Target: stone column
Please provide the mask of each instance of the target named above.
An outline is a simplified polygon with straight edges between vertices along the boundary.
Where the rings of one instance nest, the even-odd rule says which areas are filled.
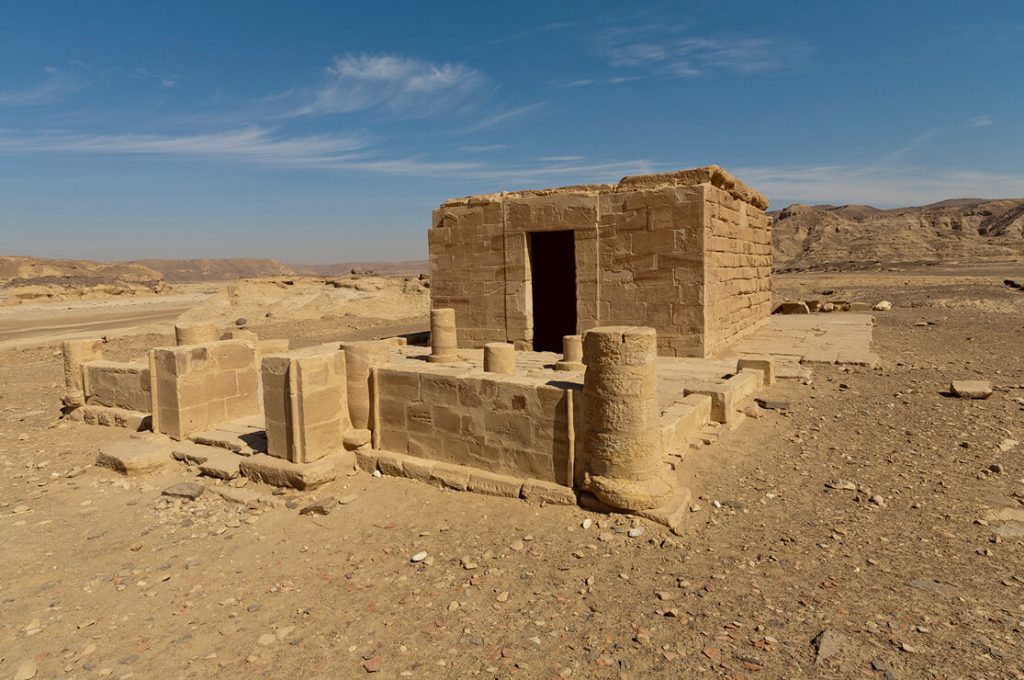
[[[563,337],[563,358],[554,365],[555,370],[569,371],[578,370],[582,370],[584,366],[582,362],[583,358],[582,338],[578,335],[568,335]]]
[[[103,359],[102,340],[97,339],[71,340],[62,342],[63,365],[65,388],[62,394],[62,403],[69,412],[85,404],[86,394],[82,367],[84,363]]]
[[[501,343],[489,343],[484,346],[484,371],[487,372],[501,374],[511,374],[515,372],[515,352],[514,345],[507,343],[499,342]]]
[[[457,361],[459,358],[457,352],[457,338],[455,310],[450,308],[431,309],[431,343],[432,353],[426,359],[431,362],[445,363]]]
[[[585,333],[583,340],[583,358],[586,369],[584,384],[584,448],[586,464],[584,488],[612,507],[625,510],[651,509],[665,504],[673,492],[673,484],[663,466],[659,408],[656,387],[657,342],[655,329],[642,327],[608,326],[593,329]]]
[[[197,324],[193,325],[175,325],[176,346],[200,344],[211,342],[215,342],[220,340],[220,336],[216,326],[209,324]]]
[[[349,412],[353,429],[364,430],[370,428],[370,377],[372,368],[388,364],[391,345],[384,341],[353,341],[340,343],[340,347],[345,351],[346,360],[347,394]]]

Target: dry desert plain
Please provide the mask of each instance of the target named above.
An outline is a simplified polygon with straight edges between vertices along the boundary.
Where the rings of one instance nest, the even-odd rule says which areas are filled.
[[[695,503],[681,532],[618,515],[442,490],[410,480],[354,473],[314,492],[277,493],[256,484],[226,488],[241,504],[209,491],[193,501],[163,497],[160,490],[194,476],[184,466],[130,479],[94,465],[99,446],[127,438],[126,431],[61,421],[59,337],[98,331],[108,336],[106,356],[125,360],[173,339],[170,319],[182,313],[235,321],[223,285],[187,299],[140,298],[120,306],[26,305],[3,310],[0,325],[0,678],[352,678],[356,677],[609,678],[689,677],[772,678],[1024,678],[1024,443],[1023,292],[1002,284],[1024,274],[1018,262],[904,270],[786,274],[775,276],[775,299],[823,298],[893,302],[892,311],[878,312],[873,348],[883,358],[878,368],[815,366],[809,384],[784,380],[765,394],[789,402],[788,410],[762,410],[712,445],[689,451]],[[280,314],[247,318],[247,326],[265,338],[291,337],[293,347],[346,337],[375,337],[425,329],[429,292],[413,280],[374,278],[343,317],[315,294],[298,306],[278,300]],[[991,380],[995,393],[986,400],[961,400],[945,394],[951,379]],[[300,508],[326,498],[329,515],[300,515]]]

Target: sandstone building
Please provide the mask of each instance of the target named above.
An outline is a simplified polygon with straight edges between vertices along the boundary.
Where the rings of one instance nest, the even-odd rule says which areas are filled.
[[[481,195],[447,201],[434,211],[429,241],[432,307],[454,309],[458,322],[458,347],[479,348],[490,342],[513,342],[518,350],[562,352],[563,337],[607,325],[643,326],[656,329],[659,355],[711,357],[731,341],[765,323],[771,310],[771,221],[766,215],[767,199],[719,167],[711,166],[677,172],[625,177],[619,183]]]

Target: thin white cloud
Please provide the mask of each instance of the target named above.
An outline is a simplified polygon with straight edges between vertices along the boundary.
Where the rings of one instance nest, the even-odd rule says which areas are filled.
[[[134,73],[136,78],[145,79],[151,79],[159,82],[162,87],[169,89],[175,87],[182,78],[181,76],[170,74],[159,73],[141,67],[137,67]]]
[[[423,117],[460,106],[487,82],[479,72],[461,63],[434,63],[414,58],[390,54],[347,54],[333,58],[333,62],[325,71],[322,84],[311,92],[299,95],[305,102],[289,113],[293,116],[310,116],[360,111],[379,107],[404,116]]]
[[[968,169],[939,169],[909,166],[901,167],[854,167],[839,165],[818,165],[814,166],[759,166],[730,168],[736,176],[765,194],[807,203],[866,204],[882,207],[894,207],[926,204],[950,198],[967,197],[1007,198],[1024,196],[1024,174],[1000,173]]]
[[[965,125],[967,128],[985,127],[994,125],[994,121],[990,115],[980,115],[969,119]]]
[[[174,156],[193,159],[230,160],[273,165],[308,166],[322,166],[352,157],[353,153],[365,149],[367,142],[360,135],[318,135],[291,137],[279,137],[262,128],[249,127],[243,129],[191,135],[126,134],[104,135],[57,132],[24,136],[0,131],[0,152],[35,153],[86,153],[96,155],[141,155]]]
[[[762,74],[785,70],[802,61],[809,52],[807,46],[798,41],[781,41],[764,37],[694,37],[686,35],[684,27],[667,24],[649,24],[635,27],[605,29],[595,37],[596,51],[612,68],[666,78],[695,78],[720,73],[744,75]]]
[[[540,102],[502,111],[488,115],[475,124],[465,128],[465,132],[475,132],[495,126],[517,117],[521,116],[544,106],[544,102]]]
[[[464,145],[458,148],[462,151],[473,153],[481,153],[509,148],[507,144],[486,144],[484,145]]]
[[[46,66],[43,70],[45,78],[34,85],[23,89],[7,90],[0,90],[0,108],[9,107],[25,107],[43,105],[59,99],[64,96],[80,88],[81,84],[69,74],[54,66]]]
[[[541,157],[537,160],[544,162],[572,162],[582,160],[585,156],[573,155],[566,155],[564,156],[553,156]]]

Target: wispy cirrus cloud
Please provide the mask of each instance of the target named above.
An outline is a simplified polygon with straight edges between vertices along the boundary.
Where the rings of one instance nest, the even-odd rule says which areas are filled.
[[[496,126],[529,113],[544,106],[543,101],[522,106],[498,111],[487,115],[476,123],[465,128],[464,132],[475,132]]]
[[[883,207],[895,207],[926,204],[954,197],[981,197],[1004,198],[1024,196],[1024,174],[1002,173],[969,169],[945,169],[913,166],[887,167],[875,165],[860,167],[837,165],[771,166],[735,167],[735,175],[767,195],[805,203],[867,204]]]
[[[151,79],[159,82],[161,86],[168,89],[174,88],[183,77],[173,74],[155,72],[142,67],[137,67],[134,72],[134,76],[139,79]]]
[[[188,135],[146,134],[89,134],[64,132],[60,131],[23,135],[10,131],[0,131],[0,152],[17,153],[76,153],[98,155],[168,156],[191,159],[228,160],[273,165],[298,166],[322,166],[341,160],[348,160],[368,146],[366,139],[360,135],[277,136],[270,130],[258,127],[248,127],[240,129]]]
[[[377,108],[408,117],[423,117],[463,105],[470,96],[486,85],[487,79],[475,69],[460,63],[438,63],[392,54],[348,54],[335,57],[331,65],[325,69],[322,82],[311,91],[286,93],[286,97],[305,100],[287,114],[291,116],[313,116],[353,112]]]
[[[716,74],[749,75],[773,73],[791,68],[805,60],[811,49],[802,42],[790,40],[784,42],[767,37],[711,37],[690,35],[689,27],[653,22],[639,25],[610,27],[597,33],[593,40],[594,52],[612,68],[625,74],[552,82],[554,87],[576,87],[598,84],[618,84],[644,78],[699,78]]]
[[[43,105],[53,102],[82,87],[83,83],[72,73],[64,69],[51,65],[43,68],[44,77],[36,83],[26,88],[18,89],[0,90],[0,107],[26,107]],[[80,64],[79,61],[72,64]]]
[[[968,120],[964,125],[969,128],[986,127],[994,125],[994,119],[989,115],[979,115]]]

